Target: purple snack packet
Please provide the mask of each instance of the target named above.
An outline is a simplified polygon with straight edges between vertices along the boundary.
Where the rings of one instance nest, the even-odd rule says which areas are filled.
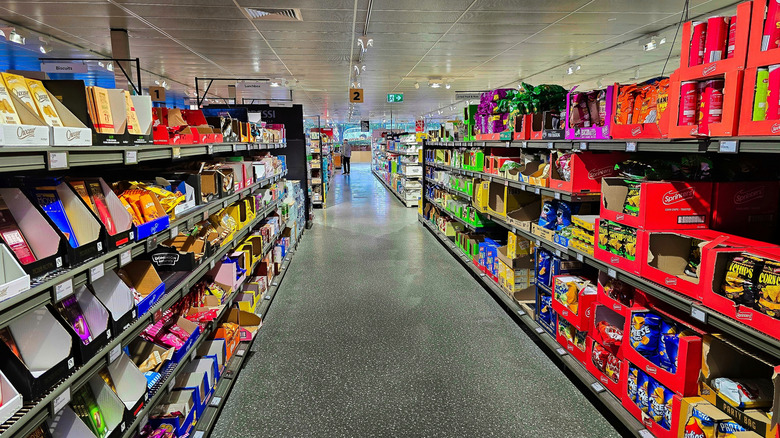
[[[62,307],[62,313],[63,315],[85,345],[89,344],[92,340],[91,332],[81,309],[75,296],[71,296],[60,303]]]

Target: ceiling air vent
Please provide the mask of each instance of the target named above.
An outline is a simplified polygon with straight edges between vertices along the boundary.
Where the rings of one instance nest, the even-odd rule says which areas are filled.
[[[255,20],[280,21],[302,21],[302,17],[300,9],[295,8],[291,9],[281,8],[244,8],[247,15],[250,19]]]

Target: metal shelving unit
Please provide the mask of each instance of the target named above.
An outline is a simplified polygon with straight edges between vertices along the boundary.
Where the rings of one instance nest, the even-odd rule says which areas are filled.
[[[570,372],[569,376],[591,392],[593,399],[599,402],[600,406],[607,409],[622,425],[628,432],[635,436],[642,437],[651,436],[648,430],[624,408],[620,400],[610,392],[573,357],[529,315],[494,282],[490,279],[475,266],[467,255],[461,252],[451,239],[445,235],[429,221],[418,215],[418,219],[437,239],[472,275],[479,283],[499,301],[516,322],[522,324],[526,330],[548,354],[552,358]]]
[[[231,358],[226,365],[218,383],[215,387],[208,405],[197,422],[190,436],[194,438],[204,438],[210,435],[218,419],[220,413],[223,409],[246,359],[247,355],[257,338],[257,333],[251,341],[242,341]],[[264,318],[267,313],[276,294],[287,272],[292,258],[300,240],[303,229],[296,237],[293,249],[289,251],[283,261],[279,272],[264,296],[262,303],[258,305],[257,314]]]
[[[112,165],[128,165],[157,160],[186,158],[202,155],[212,155],[221,153],[277,149],[287,147],[284,143],[216,143],[212,144],[178,145],[151,145],[118,147],[114,146],[71,146],[23,147],[0,147],[0,173],[41,170],[56,170],[74,167]]]
[[[416,201],[407,201],[400,196],[401,195],[385,181],[380,174],[373,170],[372,169],[372,173],[402,204],[406,207],[416,207],[419,205],[419,201],[415,202]]]
[[[54,411],[54,406],[64,406],[61,397],[67,397],[83,385],[101,369],[122,354],[121,349],[142,332],[147,325],[154,323],[154,314],[169,308],[186,294],[193,285],[226,254],[235,248],[240,241],[256,226],[270,214],[277,209],[282,198],[276,200],[262,211],[250,224],[239,231],[230,242],[226,244],[214,255],[205,259],[197,268],[166,291],[165,295],[146,313],[140,316],[124,331],[86,363],[79,367],[69,376],[52,389],[46,396],[34,402],[25,404],[19,413],[0,427],[0,433],[5,436],[25,436],[45,421]],[[147,402],[131,427],[127,429],[123,436],[128,437],[135,435],[137,426],[148,419],[148,414],[164,391],[158,390]],[[215,321],[219,321],[239,292],[238,288],[225,303],[228,303],[217,318],[209,324],[191,350],[194,352],[216,327]],[[160,387],[164,387],[175,379],[176,375],[192,357],[188,356],[177,365]]]

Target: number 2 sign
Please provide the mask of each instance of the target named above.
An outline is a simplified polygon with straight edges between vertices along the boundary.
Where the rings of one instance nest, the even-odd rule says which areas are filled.
[[[352,103],[362,103],[364,102],[364,98],[363,89],[361,88],[350,88],[349,91],[349,101]]]

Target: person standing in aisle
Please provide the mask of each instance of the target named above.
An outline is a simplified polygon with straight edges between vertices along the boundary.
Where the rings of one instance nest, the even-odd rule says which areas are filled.
[[[343,174],[349,174],[350,172],[351,146],[347,140],[344,140],[342,148],[342,168]]]

